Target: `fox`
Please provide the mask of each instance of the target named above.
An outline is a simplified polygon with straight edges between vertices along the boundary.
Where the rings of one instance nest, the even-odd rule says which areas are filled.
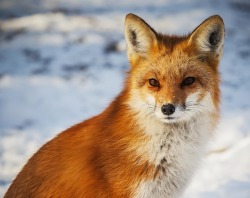
[[[220,79],[219,64],[223,53],[225,29],[223,19],[218,15],[209,17],[190,33],[185,35],[172,35],[156,32],[150,25],[137,15],[131,13],[126,15],[125,22],[125,32],[126,50],[130,68],[126,75],[123,87],[121,91],[103,112],[67,129],[45,144],[31,157],[11,184],[4,197],[9,198],[33,198],[61,197],[84,198],[176,198],[182,196],[189,182],[197,169],[202,158],[205,154],[208,143],[214,134],[220,118]]]

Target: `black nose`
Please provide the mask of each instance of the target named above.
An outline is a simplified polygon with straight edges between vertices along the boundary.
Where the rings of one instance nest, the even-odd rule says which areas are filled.
[[[165,104],[167,105],[163,105],[161,109],[162,113],[166,115],[170,115],[174,113],[175,112],[175,108],[174,105],[170,104]]]

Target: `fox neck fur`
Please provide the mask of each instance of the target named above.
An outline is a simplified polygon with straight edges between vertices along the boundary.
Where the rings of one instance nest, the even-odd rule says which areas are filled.
[[[130,156],[130,163],[123,169],[126,173],[130,172],[133,178],[127,179],[128,182],[126,186],[130,189],[131,197],[139,198],[152,197],[177,197],[181,194],[183,190],[199,163],[200,159],[204,154],[206,150],[205,144],[213,134],[214,129],[219,116],[217,110],[213,105],[211,101],[211,97],[209,94],[205,97],[204,104],[207,108],[188,122],[185,121],[176,123],[163,123],[150,115],[146,115],[142,108],[139,112],[134,109],[143,107],[136,103],[134,99],[130,102],[120,103],[121,99],[122,95],[117,98],[113,103],[112,108],[116,107],[116,110],[107,110],[112,113],[114,117],[112,128],[120,128],[119,132],[120,136],[118,137],[119,141],[112,145],[112,148],[123,145],[123,149],[117,149],[122,152],[116,155],[125,156]],[[114,114],[119,109],[124,113],[123,115],[118,112]],[[120,123],[121,118],[128,121]],[[125,177],[119,179],[126,181]],[[115,130],[115,136],[117,136],[117,130]],[[116,160],[118,161],[123,163],[123,160]],[[132,94],[126,94],[131,97]],[[115,120],[116,117],[120,119]],[[131,180],[134,182],[132,185]],[[117,167],[121,166],[117,164]],[[143,172],[141,169],[143,166]]]

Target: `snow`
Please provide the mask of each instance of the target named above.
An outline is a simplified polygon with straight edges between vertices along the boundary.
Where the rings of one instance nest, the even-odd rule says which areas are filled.
[[[250,26],[249,22],[250,12],[250,2],[246,0],[206,0],[202,1],[196,0],[185,1],[155,0],[122,1],[110,0],[76,0],[72,1],[60,0],[24,0],[17,3],[15,0],[1,0],[0,5],[0,197],[2,197],[13,179],[30,156],[43,144],[64,129],[102,111],[119,92],[129,66],[126,55],[123,30],[124,26],[124,18],[127,13],[132,12],[142,17],[158,31],[173,34],[184,34],[191,31],[200,23],[209,16],[215,14],[220,14],[224,20],[226,27],[226,35],[224,55],[221,63],[222,85],[222,112],[221,121],[215,136],[211,142],[210,150],[186,191],[183,197],[188,198],[225,198],[245,198],[250,197],[250,108],[249,100],[250,78]]]

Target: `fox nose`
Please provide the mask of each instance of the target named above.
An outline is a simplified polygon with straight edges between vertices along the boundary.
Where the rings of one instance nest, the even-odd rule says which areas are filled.
[[[175,108],[174,105],[170,104],[165,104],[167,105],[163,105],[161,108],[161,110],[164,115],[168,115],[168,116],[173,114],[175,112]]]

